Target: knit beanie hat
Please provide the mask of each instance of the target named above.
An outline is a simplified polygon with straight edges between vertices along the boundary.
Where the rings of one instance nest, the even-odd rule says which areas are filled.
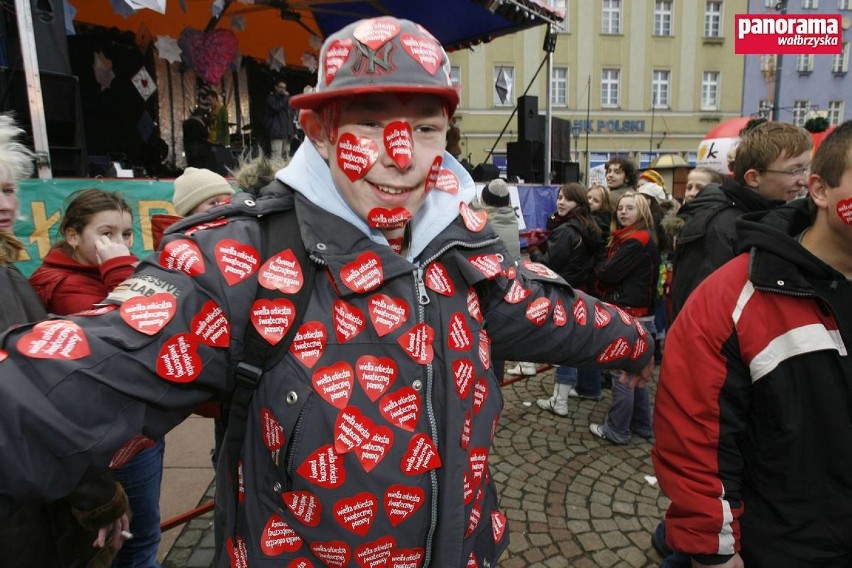
[[[212,197],[222,195],[232,195],[234,190],[224,177],[210,170],[191,167],[187,167],[182,175],[175,179],[174,186],[173,204],[177,213],[182,216],[186,216],[201,203]]]
[[[652,169],[649,169],[644,171],[639,177],[639,179],[645,179],[652,183],[656,184],[662,188],[665,188],[665,183],[663,177],[657,171]]]
[[[499,178],[496,178],[489,183],[482,191],[482,200],[484,204],[495,207],[510,206],[510,200],[508,187],[505,181]]]

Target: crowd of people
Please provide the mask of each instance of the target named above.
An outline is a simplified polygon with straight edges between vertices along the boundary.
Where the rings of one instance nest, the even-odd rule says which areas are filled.
[[[500,386],[505,360],[557,365],[552,396],[536,401],[542,411],[568,417],[572,399],[600,401],[607,374],[612,396],[605,420],[588,427],[603,443],[629,444],[633,435],[654,441],[653,463],[671,506],[651,539],[667,567],[848,566],[852,557],[850,451],[844,437],[852,394],[849,352],[852,262],[852,122],[829,134],[813,157],[809,133],[789,124],[766,122],[744,131],[731,162],[732,179],[702,167],[690,172],[681,205],[656,170],[639,171],[627,157],[614,157],[606,165],[606,185],[566,184],[558,189],[555,211],[522,251],[508,185],[497,178],[480,192],[446,143],[458,102],[445,52],[429,32],[411,21],[385,18],[352,23],[323,44],[318,87],[291,97],[283,80],[267,100],[273,154],[238,171],[234,185],[205,165],[190,165],[174,184],[174,214],[154,221],[158,252],[140,261],[129,249],[133,213],[119,193],[85,189],[68,198],[52,249],[28,280],[14,266],[25,246],[14,236],[18,183],[32,172],[32,154],[15,139],[21,133],[9,116],[0,117],[0,276],[14,292],[0,301],[0,397],[5,412],[0,413],[0,556],[35,566],[155,566],[159,529],[158,503],[165,433],[205,405],[217,406],[216,566],[317,565],[495,566],[508,545],[508,530],[486,462],[502,405]],[[393,59],[387,68],[347,64],[338,47],[355,45],[360,57]],[[649,387],[655,363],[662,363],[653,409]],[[431,67],[417,55],[427,46],[439,61]],[[306,139],[294,148],[295,116]]]

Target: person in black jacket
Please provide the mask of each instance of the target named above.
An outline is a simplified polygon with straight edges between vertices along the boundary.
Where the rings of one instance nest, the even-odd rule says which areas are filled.
[[[290,95],[285,81],[280,80],[275,83],[274,91],[267,96],[266,103],[266,127],[270,142],[272,158],[288,158],[290,154],[290,143],[295,131],[295,126],[290,107]]]

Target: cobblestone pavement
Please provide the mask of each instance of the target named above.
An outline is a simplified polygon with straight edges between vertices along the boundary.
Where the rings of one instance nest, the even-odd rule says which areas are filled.
[[[605,389],[601,402],[570,400],[568,417],[559,417],[538,408],[534,402],[553,391],[553,370],[547,370],[527,380],[516,382],[503,388],[505,405],[490,460],[490,470],[501,494],[501,508],[508,519],[511,538],[508,550],[499,563],[500,568],[574,568],[615,567],[656,568],[661,561],[650,545],[650,536],[669,502],[645,477],[654,475],[650,457],[651,444],[636,435],[627,446],[616,446],[591,434],[587,424],[602,421],[611,399],[610,391]],[[212,566],[213,549],[212,512],[187,523],[163,564],[164,568],[207,568]],[[212,499],[212,485],[203,500]]]

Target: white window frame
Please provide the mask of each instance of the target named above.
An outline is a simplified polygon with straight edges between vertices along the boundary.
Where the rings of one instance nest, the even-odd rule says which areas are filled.
[[[652,70],[652,76],[651,95],[654,108],[659,109],[668,109],[670,104],[670,96],[671,74],[670,70]]]
[[[818,0],[802,0],[802,9],[809,10],[814,10],[818,9],[818,4],[819,4]]]
[[[460,88],[461,86],[461,71],[460,66],[451,66],[450,71],[450,76],[451,82],[453,87]]]
[[[830,125],[836,126],[841,124],[844,120],[844,100],[834,100],[828,102],[828,118]]]
[[[620,104],[620,69],[610,68],[604,68],[601,73],[601,108],[618,108]]]
[[[768,99],[760,99],[758,106],[758,110],[757,112],[758,118],[771,119],[772,110],[772,106]]]
[[[493,68],[492,89],[493,105],[496,107],[514,107],[515,101],[515,89],[514,66],[510,65],[495,65]],[[509,86],[506,103],[502,102],[496,88],[496,84],[501,69],[506,71],[509,79]]]
[[[763,54],[759,56],[760,66],[761,72],[768,74],[774,74],[776,70],[777,66],[777,54]]]
[[[603,0],[602,5],[602,22],[601,33],[605,35],[613,35],[622,33],[622,20],[621,15],[622,5],[621,0]]]
[[[717,0],[709,0],[705,3],[704,24],[704,38],[722,38],[723,5],[721,1]]]
[[[673,36],[673,0],[655,0],[654,17],[654,27],[653,36],[666,37]]]
[[[794,100],[792,123],[797,126],[803,126],[806,120],[806,117],[812,108],[809,100]]]
[[[704,71],[702,76],[700,109],[703,111],[715,111],[719,109],[719,100],[721,77],[720,71]]]
[[[551,79],[551,104],[558,106],[568,106],[568,67],[554,67]]]
[[[811,73],[814,69],[814,54],[798,54],[796,60],[796,68],[797,72],[802,73]]]
[[[838,0],[838,10],[852,10],[852,0]]]
[[[836,54],[832,56],[832,72],[836,74],[844,73],[848,73],[849,62],[850,42],[844,42],[842,52],[841,54]]]

